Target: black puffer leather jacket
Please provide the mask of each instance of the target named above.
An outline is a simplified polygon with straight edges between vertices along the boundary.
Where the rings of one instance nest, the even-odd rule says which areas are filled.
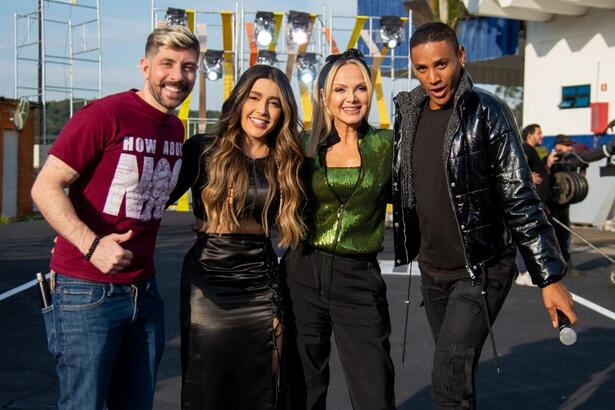
[[[524,155],[517,127],[509,107],[495,96],[474,86],[467,72],[463,71],[454,99],[454,107],[446,131],[442,161],[446,171],[449,192],[465,254],[467,272],[474,281],[480,279],[484,268],[518,247],[535,284],[542,287],[559,280],[565,275],[566,267],[558,247],[553,229],[548,222],[532,184],[531,174]],[[394,136],[393,190],[395,253],[396,265],[407,264],[418,255],[420,238],[411,161],[414,139],[422,106],[428,96],[420,86],[411,91],[399,93],[394,100],[396,110]]]

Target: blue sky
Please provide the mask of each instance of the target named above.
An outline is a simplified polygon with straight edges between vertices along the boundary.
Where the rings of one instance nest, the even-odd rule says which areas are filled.
[[[141,88],[142,78],[138,69],[138,63],[143,51],[145,39],[151,28],[151,0],[101,0],[102,45],[103,55],[102,84],[103,96],[130,88]],[[22,15],[36,11],[37,0],[0,0],[0,72],[4,74],[0,86],[0,96],[13,97],[14,91],[14,70],[13,57],[14,47],[13,22],[15,13]],[[245,2],[245,12],[255,12],[259,10],[278,11],[298,10],[316,13],[322,12],[323,0],[285,0],[257,0]],[[185,1],[156,1],[156,8],[176,7],[215,12],[235,9],[235,2],[219,0]],[[60,54],[65,53],[68,48],[66,30],[60,25],[48,25],[48,53]],[[60,20],[84,21],[87,17],[80,8],[47,3],[48,16]],[[356,1],[329,0],[324,2],[332,11],[334,15],[343,15],[347,16],[356,14]],[[88,87],[98,70],[95,64],[84,64],[77,68],[81,87]],[[48,70],[49,83],[63,85],[68,83],[67,68],[60,66],[51,66]],[[22,84],[27,80],[35,84],[35,68],[33,64],[20,66],[19,74]],[[212,29],[208,31],[210,47],[222,48],[214,42],[221,42],[219,33]],[[48,99],[63,99],[63,94],[50,93]],[[94,0],[77,0],[81,4],[94,4]],[[214,96],[220,95],[220,91],[212,89]],[[25,26],[20,32],[26,33]]]

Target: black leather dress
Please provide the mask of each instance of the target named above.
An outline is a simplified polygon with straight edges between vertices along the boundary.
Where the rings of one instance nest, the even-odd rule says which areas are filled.
[[[199,232],[196,241],[185,257],[182,272],[180,306],[182,373],[182,409],[275,409],[279,371],[274,376],[273,359],[277,353],[273,318],[281,319],[281,300],[277,266],[278,260],[268,236],[249,234],[214,234]],[[184,188],[191,185],[193,192],[193,210],[197,218],[205,219],[200,193],[206,182],[204,158],[200,155],[206,143],[206,136],[196,135],[184,144],[184,161],[176,189],[172,195],[171,200]],[[246,159],[249,178],[249,188],[246,200],[246,212],[259,222],[268,187],[264,172],[265,159]],[[277,203],[271,205],[269,214],[275,215]]]

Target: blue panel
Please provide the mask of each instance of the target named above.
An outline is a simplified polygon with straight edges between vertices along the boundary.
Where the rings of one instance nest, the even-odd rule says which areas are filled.
[[[479,17],[461,21],[458,28],[458,37],[460,42],[465,48],[467,61],[476,61],[492,59],[508,55],[514,55],[518,53],[519,41],[519,33],[521,25],[520,21],[516,20],[495,18],[491,17]]]
[[[370,16],[368,17],[393,16],[408,17],[408,13],[404,8],[401,0],[393,0],[389,1],[377,0],[357,0],[357,15]],[[408,46],[410,22],[406,21],[404,28],[405,33],[403,41],[395,48],[395,70],[408,69]],[[379,19],[373,19],[373,39],[380,50],[383,46],[378,33]],[[382,64],[382,68],[383,74],[388,75],[388,72],[391,67],[391,59],[386,57]],[[360,38],[358,44],[359,49],[365,54],[369,54],[369,50],[362,39]],[[371,65],[371,58],[368,58],[368,64]],[[366,22],[365,28],[367,29],[369,22]]]
[[[598,136],[591,134],[586,134],[582,135],[569,135],[575,144],[575,149],[583,150],[590,149],[594,149],[606,144],[610,143],[615,142],[615,135],[609,134]],[[547,148],[549,152],[554,148],[555,144],[555,136],[545,136],[543,142],[543,146]]]

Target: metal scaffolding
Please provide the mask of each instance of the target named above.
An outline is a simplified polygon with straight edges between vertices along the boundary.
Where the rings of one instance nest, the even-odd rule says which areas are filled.
[[[14,14],[14,95],[16,99],[24,97],[38,102],[41,106],[40,133],[39,143],[47,145],[47,102],[50,94],[61,94],[69,99],[70,115],[72,116],[77,102],[82,102],[102,96],[102,58],[100,12],[100,0],[95,0],[78,2],[63,0],[38,0],[38,10],[22,15]],[[55,49],[51,43],[58,40],[58,29],[61,34],[62,30],[67,35],[63,50]],[[91,71],[87,70],[87,76],[79,77],[80,68],[94,65],[97,67],[97,78],[93,79]],[[64,84],[58,79],[59,75],[49,76],[54,67],[62,69],[65,75]],[[27,75],[36,72],[36,81]],[[56,15],[68,17],[56,17]]]

